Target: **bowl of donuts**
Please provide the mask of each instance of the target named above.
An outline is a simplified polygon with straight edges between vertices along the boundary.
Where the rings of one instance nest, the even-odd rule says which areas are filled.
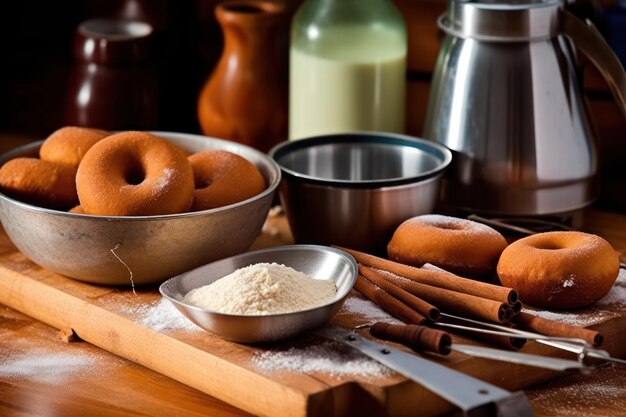
[[[8,236],[19,250],[34,262],[49,270],[78,280],[101,284],[119,285],[155,283],[207,263],[246,251],[261,231],[281,177],[279,167],[263,153],[238,143],[196,135],[170,132],[112,132],[71,126],[59,129],[43,140],[19,148],[0,156],[0,219]]]
[[[452,159],[451,150],[433,142],[409,136],[385,132],[351,132],[322,135],[276,145],[269,153],[282,170],[283,180],[279,187],[279,195],[295,240],[299,243],[331,244],[382,253],[393,230],[404,220],[413,216],[432,212],[438,199],[441,178]]]

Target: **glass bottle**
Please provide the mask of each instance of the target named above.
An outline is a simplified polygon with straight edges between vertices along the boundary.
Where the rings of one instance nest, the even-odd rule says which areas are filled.
[[[292,23],[290,49],[289,134],[291,140],[321,134],[346,131],[372,130],[402,133],[405,127],[405,100],[407,39],[405,23],[400,13],[390,0],[306,0],[298,10]]]

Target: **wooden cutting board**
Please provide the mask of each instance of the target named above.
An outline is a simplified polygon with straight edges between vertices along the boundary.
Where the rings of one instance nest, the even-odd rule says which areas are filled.
[[[273,347],[249,346],[227,342],[207,332],[180,328],[158,330],[146,322],[144,313],[161,301],[155,288],[133,290],[92,285],[72,280],[47,271],[34,264],[15,249],[4,232],[0,232],[0,302],[34,318],[60,329],[71,329],[83,340],[163,374],[252,413],[265,416],[327,416],[372,415],[407,416],[417,414],[427,416],[438,415],[453,409],[451,405],[417,384],[397,374],[361,376],[339,376],[316,372],[304,373],[296,371],[280,372],[260,371],[253,358]],[[558,372],[473,358],[454,353],[444,358],[428,357],[448,366],[510,390],[520,389],[559,376]],[[595,317],[593,327],[602,330],[605,336],[605,348],[618,357],[626,355],[626,332],[620,331],[626,324],[626,304],[617,304],[574,313],[586,317]],[[281,244],[287,240],[283,222],[279,222],[254,244],[259,247]],[[349,327],[362,323],[365,317],[345,308],[333,321],[338,324]],[[523,351],[566,357],[564,353],[536,343],[529,343]],[[300,339],[291,343],[319,343],[313,339]]]

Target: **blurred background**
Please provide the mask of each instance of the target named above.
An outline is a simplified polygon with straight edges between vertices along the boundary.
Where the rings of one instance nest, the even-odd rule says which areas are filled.
[[[0,146],[6,138],[29,140],[43,139],[54,130],[66,124],[63,105],[71,72],[75,62],[72,51],[73,37],[77,26],[86,19],[98,17],[113,17],[148,21],[154,26],[155,38],[152,57],[158,72],[158,119],[153,129],[193,133],[201,133],[195,111],[198,93],[220,57],[223,38],[213,13],[218,0],[75,0],[52,1],[22,0],[18,2],[0,2],[0,53]],[[626,211],[626,171],[622,166],[626,160],[626,121],[619,112],[603,79],[591,65],[583,62],[581,69],[587,101],[599,142],[602,177],[602,195],[596,205],[602,209]],[[445,9],[445,0],[394,0],[407,22],[409,40],[406,133],[420,137],[425,115],[431,76],[439,48],[439,34],[435,20]],[[626,62],[626,1],[599,0],[575,5],[579,14],[594,21],[622,60]],[[292,14],[302,0],[285,0]],[[288,41],[289,30],[285,27],[284,42]]]

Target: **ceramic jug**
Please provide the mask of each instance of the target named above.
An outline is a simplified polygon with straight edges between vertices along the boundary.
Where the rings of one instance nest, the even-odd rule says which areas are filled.
[[[625,115],[626,77],[618,59],[594,28],[568,12],[558,0],[527,0],[508,2],[450,0],[446,12],[439,20],[439,26],[445,33],[433,78],[423,136],[447,146],[453,151],[454,161],[443,184],[442,199],[444,207],[454,210],[510,215],[542,215],[568,213],[590,204],[598,195],[598,161],[595,140],[582,97],[573,45],[589,57],[604,75]]]
[[[243,0],[219,4],[216,8],[216,16],[224,35],[224,48],[219,62],[200,93],[197,108],[197,112],[202,131],[205,135],[233,140],[253,147],[266,152],[274,145],[287,139],[287,57],[286,42],[281,42],[281,37],[285,36],[286,14],[283,4],[267,1]]]
[[[75,65],[70,76],[65,105],[65,123],[71,125],[85,126],[111,130],[144,130],[157,128],[158,120],[158,83],[156,70],[150,56],[152,26],[144,22],[109,19],[91,19],[80,24],[75,33],[74,46]]]

